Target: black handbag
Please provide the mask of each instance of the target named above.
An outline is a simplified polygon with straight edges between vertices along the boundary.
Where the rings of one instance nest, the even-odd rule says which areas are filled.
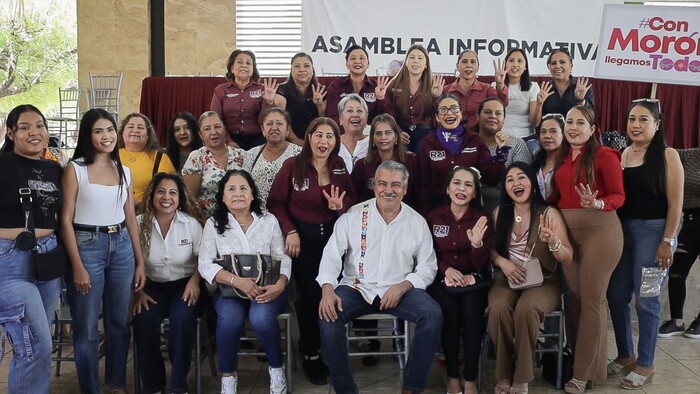
[[[36,242],[35,228],[33,219],[31,189],[27,188],[19,188],[20,200],[26,217],[25,229],[18,237],[16,242],[20,243],[20,236],[29,239],[29,235],[33,236],[34,241],[30,249],[35,281],[49,281],[65,275],[68,270],[69,262],[64,246],[60,243],[53,249],[44,253],[39,253]],[[20,184],[24,183],[20,180]]]
[[[553,352],[543,353],[540,362],[542,366],[542,378],[556,385],[557,369],[557,354]],[[562,373],[562,382],[568,382],[573,376],[573,366],[574,358],[571,349],[566,347],[561,351],[563,352]]]
[[[281,265],[281,260],[272,258],[272,256],[258,253],[254,254],[235,254],[225,255],[214,261],[216,263],[220,265],[227,271],[237,276],[244,278],[253,278],[258,286],[265,286],[274,284],[279,280]],[[249,299],[245,294],[231,285],[223,284],[219,284],[218,286],[223,298],[236,298]]]

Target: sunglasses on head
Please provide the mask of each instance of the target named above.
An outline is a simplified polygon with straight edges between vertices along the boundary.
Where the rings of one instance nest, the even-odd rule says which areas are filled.
[[[550,119],[556,119],[561,121],[564,122],[565,120],[564,116],[558,113],[547,113],[549,114],[545,114],[542,118],[542,122],[543,121]]]
[[[634,104],[636,104],[644,102],[649,103],[655,104],[660,112],[661,112],[660,100],[659,99],[645,98],[639,98],[641,99],[636,99],[631,102]]]

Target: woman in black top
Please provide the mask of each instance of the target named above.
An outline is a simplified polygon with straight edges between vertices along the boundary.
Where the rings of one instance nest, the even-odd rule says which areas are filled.
[[[180,174],[183,166],[191,152],[198,149],[203,145],[197,121],[191,113],[183,111],[175,114],[171,120],[168,129],[168,138],[167,153],[172,163],[178,174]]]
[[[634,101],[628,112],[627,133],[632,144],[624,150],[622,155],[623,179],[626,198],[624,204],[618,211],[622,224],[624,236],[624,249],[619,263],[612,274],[607,292],[607,298],[611,313],[618,355],[608,366],[608,376],[624,376],[621,380],[621,387],[628,389],[640,389],[651,383],[654,372],[654,355],[660,318],[661,303],[659,294],[644,294],[644,269],[655,267],[667,269],[671,266],[681,219],[684,175],[679,155],[675,150],[666,146],[664,136],[664,124],[658,100],[642,99]],[[632,330],[631,301],[635,294],[635,308],[637,313],[639,334],[638,354],[635,358]]]
[[[19,105],[8,114],[6,140],[0,155],[0,184],[4,186],[0,190],[0,290],[0,325],[2,329],[3,352],[5,334],[13,348],[13,360],[9,367],[7,393],[49,393],[52,345],[50,328],[61,287],[60,278],[42,282],[35,280],[30,248],[44,254],[56,247],[57,213],[61,203],[60,179],[62,170],[58,163],[42,158],[49,137],[44,116],[37,108],[31,105]],[[26,231],[27,224],[20,196],[20,189],[29,193],[36,246],[29,245],[21,246],[22,242],[16,240],[20,234]],[[19,239],[29,236],[26,232]]]
[[[291,60],[291,69],[290,74],[286,82],[280,85],[278,93],[286,99],[286,109],[290,116],[291,120],[291,126],[293,133],[290,133],[288,137],[289,141],[301,147],[304,143],[304,136],[311,121],[320,116],[325,116],[326,102],[324,99],[326,94],[325,87],[318,83],[316,76],[312,58],[304,52],[300,52],[293,56]]]

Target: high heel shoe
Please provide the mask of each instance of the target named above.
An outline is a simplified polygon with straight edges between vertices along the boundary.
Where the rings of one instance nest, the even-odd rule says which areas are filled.
[[[588,381],[584,380],[580,380],[573,378],[565,384],[564,391],[570,394],[583,394],[588,386]]]
[[[628,375],[621,379],[620,384],[622,388],[630,390],[636,390],[641,389],[652,383],[655,371],[653,371],[647,376],[642,375],[632,371]]]
[[[512,387],[508,384],[502,383],[498,383],[494,388],[494,393],[497,394],[509,394]]]

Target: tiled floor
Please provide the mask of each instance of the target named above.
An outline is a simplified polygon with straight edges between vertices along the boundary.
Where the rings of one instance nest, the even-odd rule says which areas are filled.
[[[689,394],[700,394],[700,340],[693,340],[682,337],[659,340],[656,357],[656,373],[653,384],[638,393]],[[371,368],[363,367],[358,359],[354,358],[352,362],[358,386],[363,393],[395,393],[400,391],[402,376],[395,360],[388,356],[381,359],[377,366]],[[268,393],[268,381],[267,364],[259,362],[253,357],[242,357],[240,362],[239,383],[239,393]],[[66,362],[61,365],[61,376],[52,378],[51,393],[79,393],[74,363]],[[294,391],[298,393],[325,393],[334,392],[327,386],[313,386],[307,380],[299,369],[293,373]],[[431,370],[427,393],[443,393],[443,380],[444,370],[436,361]],[[611,378],[606,381],[595,382],[594,388],[589,392],[599,394],[628,392],[619,388],[616,379]],[[219,379],[210,375],[209,367],[205,361],[203,368],[203,393],[219,393]],[[530,393],[552,393],[559,392],[549,383],[539,378],[540,371],[536,370],[536,379],[530,386]],[[488,360],[484,370],[485,392],[492,392],[492,388],[495,383],[493,376],[493,360]],[[9,358],[0,369],[0,393],[6,393],[7,366]],[[128,369],[127,382],[130,391],[133,391],[133,379],[132,360],[130,356]],[[608,337],[609,351],[609,358],[614,357],[614,344],[610,328]],[[194,393],[194,374],[192,371],[190,381],[190,390]],[[104,360],[101,360],[101,372],[104,367]]]

